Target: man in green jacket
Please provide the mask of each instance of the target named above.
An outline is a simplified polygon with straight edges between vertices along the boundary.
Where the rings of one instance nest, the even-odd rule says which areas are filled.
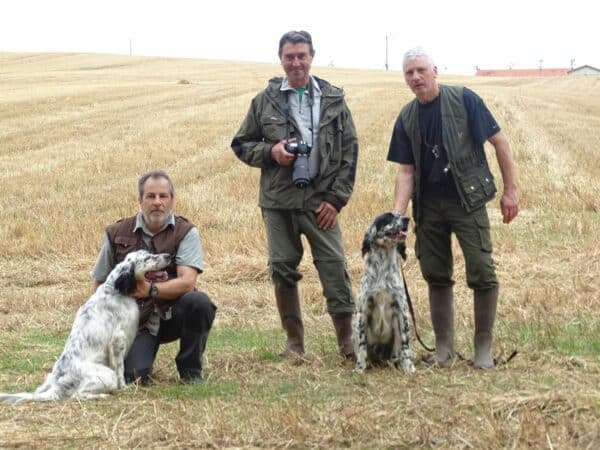
[[[492,352],[493,332],[499,291],[492,255],[489,220],[485,204],[494,197],[496,190],[484,151],[484,142],[489,141],[495,150],[503,181],[504,190],[500,202],[504,223],[508,223],[518,215],[518,204],[516,180],[512,157],[508,142],[483,100],[472,91],[464,87],[441,85],[437,84],[437,69],[431,57],[421,48],[410,49],[404,56],[403,69],[406,83],[417,97],[403,108],[395,124],[387,160],[400,163],[395,186],[394,211],[405,214],[411,197],[415,222],[416,242],[415,249],[422,273],[428,284],[431,319],[436,339],[436,353],[431,362],[446,366],[454,357],[453,260],[451,245],[451,233],[455,234],[463,252],[465,260],[467,284],[474,292],[474,306],[475,324],[474,344],[475,354],[473,362],[475,368],[490,368],[494,366]]]
[[[297,283],[302,277],[297,268],[303,254],[301,234],[308,240],[327,302],[327,309],[332,318],[340,350],[345,357],[353,357],[351,321],[355,305],[337,216],[347,203],[353,191],[358,153],[358,144],[355,127],[342,90],[309,74],[315,52],[310,34],[304,31],[289,31],[282,36],[279,43],[279,57],[286,76],[269,80],[268,87],[253,98],[249,111],[230,145],[240,161],[261,169],[259,201],[267,233],[270,273],[274,284],[276,301],[282,325],[288,336],[283,354],[304,353],[304,332]]]

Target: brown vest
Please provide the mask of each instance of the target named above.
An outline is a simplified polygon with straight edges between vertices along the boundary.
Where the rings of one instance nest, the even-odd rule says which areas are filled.
[[[175,226],[169,225],[160,232],[151,238],[151,248],[146,248],[142,236],[141,228],[134,232],[136,220],[136,216],[128,218],[122,219],[107,227],[106,231],[108,236],[115,259],[116,264],[122,261],[128,253],[141,249],[145,249],[154,254],[161,253],[168,253],[175,256],[180,243],[185,235],[195,226],[182,216],[175,216]],[[170,278],[176,277],[176,270],[175,257],[172,263],[166,270]]]

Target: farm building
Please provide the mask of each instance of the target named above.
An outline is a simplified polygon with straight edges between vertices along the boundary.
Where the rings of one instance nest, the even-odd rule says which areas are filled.
[[[587,75],[596,76],[600,76],[600,69],[587,65],[584,65],[573,69],[569,71],[568,75],[573,76],[589,76]]]
[[[528,69],[507,69],[503,70],[489,69],[477,69],[475,76],[502,76],[525,77],[537,77],[570,76],[578,76],[585,75],[600,76],[600,69],[588,65],[584,65],[576,68],[550,68]]]

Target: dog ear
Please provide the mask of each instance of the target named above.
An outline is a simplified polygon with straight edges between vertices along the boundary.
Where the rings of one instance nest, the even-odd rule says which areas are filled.
[[[129,270],[124,270],[115,281],[115,287],[120,293],[124,295],[128,295],[132,293],[136,288],[136,280],[135,276],[134,265],[130,264]]]
[[[366,234],[362,244],[362,255],[363,257],[369,252],[371,248],[370,241],[367,237],[367,235]]]
[[[372,224],[367,230],[364,236],[363,242],[362,245],[362,256],[364,257],[367,253],[371,251],[371,245],[374,237],[376,233],[376,229]]]
[[[406,246],[405,242],[401,242],[397,244],[397,250],[401,256],[403,260],[406,260],[407,258],[406,250]]]

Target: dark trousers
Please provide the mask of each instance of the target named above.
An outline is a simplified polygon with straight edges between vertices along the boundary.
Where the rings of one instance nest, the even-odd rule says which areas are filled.
[[[125,374],[128,381],[132,381],[140,377],[145,382],[152,371],[153,364],[160,344],[172,342],[179,339],[181,344],[176,359],[176,363],[179,374],[183,378],[202,374],[202,360],[209,332],[215,317],[216,307],[205,293],[195,291],[186,294],[173,302],[171,309],[172,317],[168,320],[161,320],[158,334],[154,337],[145,327],[139,331],[125,360]]]

